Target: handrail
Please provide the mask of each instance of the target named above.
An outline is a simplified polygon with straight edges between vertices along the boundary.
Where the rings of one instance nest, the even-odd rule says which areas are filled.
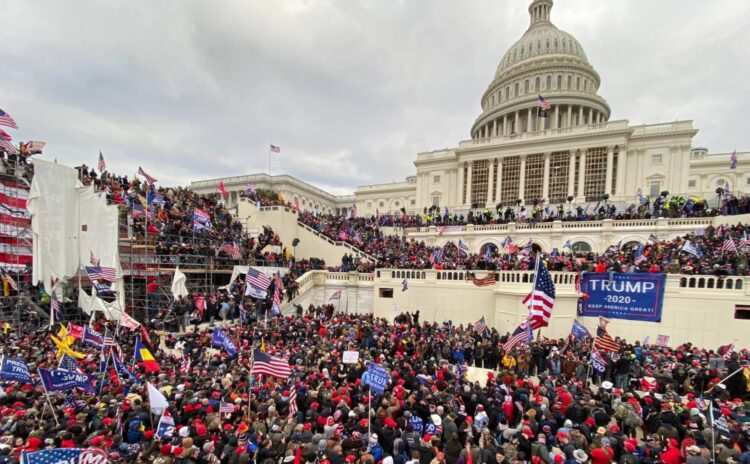
[[[376,263],[378,260],[373,256],[363,251],[357,247],[347,242],[339,240],[335,240],[316,230],[310,226],[299,220],[298,221],[298,225],[302,226],[306,230],[312,233],[322,239],[333,245],[342,246],[350,250],[360,256],[364,257],[369,260]]]

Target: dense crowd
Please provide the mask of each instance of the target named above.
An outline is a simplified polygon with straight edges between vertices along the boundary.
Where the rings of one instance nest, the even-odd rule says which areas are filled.
[[[77,342],[70,347],[84,356],[75,367],[92,376],[95,393],[65,392],[46,395],[40,386],[8,382],[0,394],[0,458],[4,463],[18,460],[22,453],[57,448],[95,448],[108,454],[108,461],[165,464],[234,464],[259,463],[380,464],[625,463],[706,464],[714,455],[720,464],[745,463],[750,458],[748,426],[750,419],[746,371],[719,384],[719,380],[748,362],[748,351],[722,356],[688,344],[671,349],[622,341],[620,351],[608,354],[606,373],[592,384],[585,368],[590,352],[590,340],[539,340],[504,351],[506,336],[493,329],[484,336],[462,325],[421,322],[418,313],[399,315],[394,323],[366,315],[334,314],[333,307],[310,307],[303,316],[270,318],[266,324],[223,326],[238,351],[233,357],[224,349],[211,347],[212,330],[163,335],[161,343],[151,327],[154,343],[150,348],[161,371],[147,371],[145,363],[133,364],[134,377],[113,372],[111,363],[100,373],[100,350]],[[4,333],[4,354],[25,361],[31,369],[57,367],[58,360],[46,330],[23,334],[12,329]],[[290,377],[251,374],[255,349],[290,363]],[[166,398],[174,426],[157,433],[160,418],[153,416],[145,382],[151,382]],[[372,391],[369,363],[379,363],[390,377],[381,395]],[[712,417],[706,407],[711,403],[728,424],[728,431],[712,433]],[[132,353],[135,334],[121,327],[117,341],[123,353]],[[101,333],[116,333],[115,324],[97,320],[92,327]],[[352,364],[342,362],[344,351],[358,351],[359,359]]]
[[[543,255],[550,269],[563,271],[632,272],[733,275],[748,275],[747,253],[750,244],[747,240],[745,224],[731,226],[709,227],[669,240],[658,240],[654,236],[648,244],[614,244],[603,253],[585,252],[574,253],[567,245]],[[377,259],[377,266],[385,268],[523,270],[533,268],[531,257],[533,243],[505,243],[502,250],[495,248],[484,249],[479,253],[470,253],[462,243],[449,242],[438,249],[420,241],[410,240],[399,235],[386,235],[381,230],[376,217],[351,217],[305,213],[300,213],[300,220],[325,235],[335,239],[347,241]],[[735,250],[727,249],[728,239],[734,246]]]

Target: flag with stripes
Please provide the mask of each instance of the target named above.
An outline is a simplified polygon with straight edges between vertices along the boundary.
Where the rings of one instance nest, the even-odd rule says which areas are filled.
[[[533,337],[532,326],[529,320],[525,320],[517,327],[511,335],[503,346],[503,349],[507,352],[511,351],[516,346],[521,343],[529,343],[533,341]]]
[[[271,283],[270,278],[264,273],[250,266],[245,277],[246,287],[245,295],[253,296],[253,298],[266,298],[268,289]]]
[[[180,372],[182,375],[186,375],[190,372],[191,364],[191,360],[190,356],[183,356],[183,357],[180,363]]]
[[[483,337],[489,336],[488,335],[489,330],[484,316],[482,316],[479,321],[476,322],[474,326],[474,332],[479,335]]]
[[[253,353],[253,363],[251,373],[253,375],[268,375],[283,379],[288,379],[291,374],[291,369],[287,360],[269,355],[256,348]]]
[[[289,400],[288,416],[289,420],[294,420],[298,412],[297,397],[297,391],[295,386],[291,384],[290,390],[291,388]]]
[[[14,129],[18,129],[18,126],[14,119],[7,113],[1,109],[0,110],[0,125],[3,125]]]
[[[280,153],[281,150],[280,147],[272,144],[270,144],[270,151],[274,153]]]
[[[71,356],[65,353],[63,353],[58,364],[58,369],[63,369],[72,371],[76,371],[80,372],[78,367],[77,360]]]
[[[599,375],[603,375],[606,371],[607,362],[596,348],[593,348],[592,351],[589,363],[590,363],[591,367],[599,373]]]
[[[547,111],[551,109],[551,107],[550,103],[545,100],[541,95],[538,95],[537,105],[538,107],[538,116],[544,118],[548,117],[547,116]]]
[[[110,282],[114,282],[117,280],[117,276],[116,269],[111,267],[105,267],[97,265],[93,266],[84,266],[88,276],[90,280],[102,280]]]
[[[341,298],[342,291],[340,290],[336,290],[331,296],[329,299],[329,301],[336,300],[340,300]]]
[[[82,400],[80,398],[76,392],[72,391],[68,393],[64,401],[65,405],[74,409],[78,411],[86,409],[86,403]]]
[[[734,241],[731,237],[727,237],[727,238],[724,242],[722,248],[722,253],[727,252],[735,252],[736,254],[737,250],[736,245]]]
[[[524,298],[523,302],[530,310],[530,315],[529,322],[533,330],[548,326],[555,300],[556,292],[555,286],[550,274],[545,265],[538,258],[534,287],[531,292]]]
[[[234,412],[235,410],[235,405],[231,403],[226,403],[222,401],[221,400],[220,405],[219,412],[222,414],[230,414]]]
[[[10,142],[4,139],[5,138],[0,138],[0,149],[2,149],[9,154],[17,154],[19,153],[17,148]]]
[[[747,232],[744,232],[742,237],[739,240],[738,248],[743,249],[749,247],[750,247],[750,241],[747,236]]]
[[[594,346],[602,351],[611,352],[617,352],[621,349],[619,343],[610,336],[607,330],[608,319],[600,316],[599,319],[599,325],[597,328],[597,335],[594,342]]]
[[[136,330],[141,324],[135,319],[131,316],[124,312],[121,312],[120,321],[120,325],[130,330]]]
[[[475,285],[480,287],[487,286],[495,285],[496,281],[495,273],[493,272],[489,272],[486,277],[482,278],[473,278],[472,281]]]
[[[658,243],[659,241],[658,237],[653,233],[649,235],[649,241],[651,241],[655,243]]]
[[[717,352],[724,360],[728,360],[731,359],[731,356],[734,350],[734,343],[730,343],[730,344],[720,346],[717,351]]]
[[[106,171],[106,165],[102,152],[100,151],[99,153],[98,164],[97,166],[99,171],[102,172]]]
[[[56,292],[53,290],[50,297],[50,307],[54,314],[55,321],[59,322],[65,319],[64,317],[61,304],[57,297]]]
[[[158,180],[148,174],[139,166],[138,170],[138,174],[146,178],[147,182],[152,185],[159,181]]]
[[[404,279],[402,282],[402,292],[408,290],[408,283],[407,279]]]
[[[137,203],[133,203],[132,208],[132,218],[146,218],[150,220],[154,220],[154,216],[150,209],[144,208],[141,204]]]
[[[90,264],[93,266],[99,266],[100,262],[101,261],[97,260],[92,250],[90,253]]]
[[[228,255],[231,259],[236,260],[241,260],[241,252],[239,248],[236,243],[232,242],[224,242],[221,246],[217,251],[217,257],[220,252],[223,252]]]
[[[194,211],[193,217],[194,221],[197,221],[203,224],[207,223],[210,219],[210,215],[205,211],[199,208],[195,208]]]

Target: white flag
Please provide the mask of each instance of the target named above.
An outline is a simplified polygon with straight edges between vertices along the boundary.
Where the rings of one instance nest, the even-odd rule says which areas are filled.
[[[186,275],[179,270],[179,268],[176,268],[174,274],[171,289],[172,294],[175,298],[179,298],[181,296],[187,296],[188,292],[186,286]]]
[[[122,312],[120,318],[120,324],[124,327],[129,328],[127,329],[133,330],[137,329],[141,324],[135,319],[124,312]]]
[[[168,406],[168,402],[166,398],[154,385],[147,381],[147,387],[150,409],[153,414],[160,415],[166,410]]]

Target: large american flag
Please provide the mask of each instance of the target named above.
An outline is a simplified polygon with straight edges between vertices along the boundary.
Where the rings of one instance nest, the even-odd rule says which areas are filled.
[[[251,374],[254,375],[268,375],[279,378],[288,379],[291,374],[291,369],[287,360],[269,355],[256,348],[253,353],[253,362]]]
[[[747,236],[747,232],[744,232],[742,237],[740,238],[738,247],[741,249],[748,247],[750,247],[750,241]]]
[[[263,291],[267,290],[271,283],[270,278],[266,274],[251,267],[250,267],[246,275],[246,283],[254,287]]]
[[[224,242],[221,246],[217,251],[217,256],[221,252],[225,253],[232,259],[237,260],[241,260],[241,253],[239,248],[236,243]]]
[[[533,330],[548,326],[550,318],[554,305],[556,292],[554,283],[549,272],[540,258],[537,265],[535,282],[533,290],[524,298],[523,302],[530,310],[530,314],[529,321]]]
[[[102,172],[106,171],[106,165],[102,152],[100,151],[99,153],[98,166],[97,166],[99,171]]]
[[[481,317],[479,321],[476,322],[473,329],[475,333],[481,336],[485,336],[488,331],[488,327],[484,316]]]
[[[517,327],[503,346],[503,349],[507,352],[511,351],[514,347],[520,343],[530,343],[533,339],[533,334],[531,325],[528,320],[523,322]]]
[[[115,268],[109,267],[105,267],[97,265],[93,266],[84,266],[90,280],[102,280],[110,282],[115,282],[117,275]]]
[[[289,420],[293,420],[296,416],[298,411],[297,400],[297,391],[295,385],[292,384],[290,387],[291,390],[289,400],[288,416]]]
[[[484,286],[488,286],[495,285],[496,281],[495,274],[494,272],[490,272],[486,277],[482,278],[476,278],[476,277],[472,280],[475,285],[480,287]]]
[[[230,414],[234,412],[235,410],[235,405],[231,403],[226,403],[222,401],[221,403],[220,401],[220,408],[219,412],[222,414]]]
[[[18,154],[18,149],[10,142],[2,138],[0,138],[0,149],[2,149],[8,153],[9,154]]]
[[[599,319],[599,325],[597,329],[597,335],[594,342],[594,346],[602,351],[613,352],[617,352],[621,349],[619,343],[612,338],[609,334],[606,327],[610,320],[600,316]]]
[[[728,237],[724,242],[722,248],[722,252],[735,252],[736,254],[737,250],[736,245],[734,241],[731,237]]]
[[[0,109],[0,125],[2,125],[13,128],[14,129],[18,129],[17,123],[15,121],[9,114]]]

